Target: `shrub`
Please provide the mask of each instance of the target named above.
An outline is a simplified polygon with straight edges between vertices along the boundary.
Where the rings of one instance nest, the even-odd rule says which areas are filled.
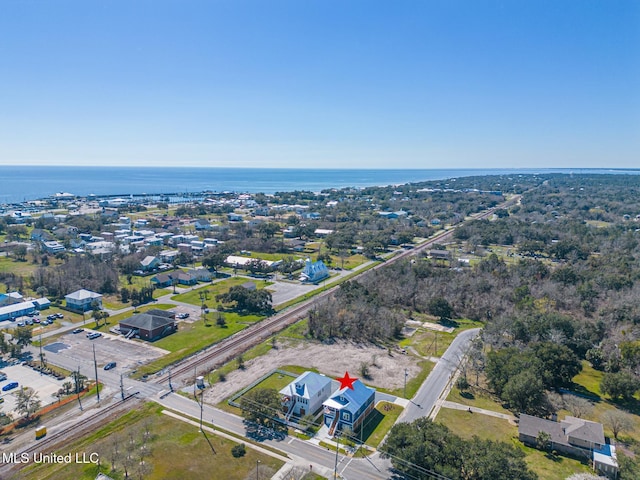
[[[231,450],[231,453],[233,457],[238,458],[242,457],[246,454],[246,450],[244,442],[243,444],[239,444],[234,446]]]

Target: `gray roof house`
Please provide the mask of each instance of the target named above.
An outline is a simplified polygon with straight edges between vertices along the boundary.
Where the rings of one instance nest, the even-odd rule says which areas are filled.
[[[121,332],[128,338],[135,335],[142,339],[149,341],[153,341],[175,332],[177,328],[175,321],[175,313],[157,309],[153,309],[144,313],[140,313],[120,322],[119,327]]]
[[[520,441],[528,445],[537,447],[536,439],[541,431],[550,435],[550,448],[570,455],[586,457],[594,460],[594,467],[599,473],[609,476],[617,476],[617,462],[615,456],[615,449],[608,444],[605,438],[602,424],[583,419],[570,416],[566,416],[564,420],[558,422],[520,413],[518,433]]]

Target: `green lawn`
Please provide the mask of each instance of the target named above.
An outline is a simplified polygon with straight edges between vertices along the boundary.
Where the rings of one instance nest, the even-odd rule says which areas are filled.
[[[247,448],[245,457],[235,458],[231,455],[231,448],[238,443],[227,440],[210,433],[204,435],[194,426],[160,413],[163,408],[149,403],[143,409],[135,410],[88,436],[67,446],[58,453],[94,452],[99,454],[101,466],[77,463],[65,464],[42,464],[29,467],[21,472],[21,478],[43,480],[71,479],[75,480],[94,479],[99,471],[117,480],[124,478],[122,463],[123,454],[118,455],[115,472],[111,472],[111,465],[113,438],[120,439],[120,453],[129,450],[124,444],[134,443],[133,451],[139,452],[142,435],[145,431],[149,431],[150,437],[147,443],[151,453],[146,459],[151,471],[143,478],[150,480],[177,480],[201,476],[203,472],[215,472],[215,477],[227,480],[244,480],[254,474],[259,460],[262,478],[270,478],[282,465],[281,461]],[[141,463],[137,459],[131,463],[130,477],[139,479],[137,467]]]
[[[347,270],[350,270],[366,262],[367,258],[360,254],[352,255],[341,258],[340,256],[331,254],[331,258],[332,260],[330,265],[334,267],[340,267]]]
[[[539,476],[540,480],[554,480],[566,478],[574,473],[590,471],[588,465],[574,459],[561,456],[553,457],[537,449],[526,447],[519,442],[517,427],[504,420],[498,418],[465,411],[442,408],[439,412],[436,421],[445,425],[454,433],[464,438],[469,439],[475,435],[481,438],[496,441],[502,441],[516,446],[525,452],[525,460],[531,469]]]
[[[599,422],[602,422],[602,418],[605,412],[609,410],[620,410],[630,414],[634,427],[631,431],[621,433],[619,437],[621,441],[635,443],[640,442],[640,415],[636,414],[640,411],[640,403],[637,399],[625,404],[621,402],[615,402],[601,394],[599,386],[605,372],[596,370],[587,362],[583,360],[583,370],[573,378],[574,385],[573,390],[579,393],[587,396],[593,398],[593,411],[589,414],[585,416],[586,419]],[[613,434],[605,422],[605,435],[613,438]],[[566,411],[560,411],[559,416],[561,419],[565,415],[570,413]]]
[[[262,317],[251,315],[242,316],[236,313],[225,313],[226,327],[219,327],[212,318],[206,324],[201,320],[191,323],[183,322],[179,323],[179,328],[177,332],[153,343],[153,345],[170,351],[171,353],[155,361],[140,367],[136,373],[137,377],[146,374],[154,373],[181,359],[221,340],[245,328],[250,324],[259,321]]]
[[[506,420],[486,415],[475,413],[470,413],[465,410],[458,410],[445,408],[441,408],[436,418],[436,421],[445,425],[458,435],[468,440],[475,435],[481,438],[496,441],[502,441],[509,442],[518,436],[518,431],[516,426],[512,425]]]
[[[18,276],[29,277],[42,265],[31,263],[31,254],[27,254],[26,261],[17,261],[12,257],[0,257],[0,273],[13,273]],[[50,261],[51,264],[55,263]]]
[[[220,294],[226,293],[231,287],[244,284],[244,283],[251,282],[256,284],[258,288],[263,288],[270,283],[257,280],[251,280],[241,277],[232,277],[212,284],[204,285],[187,292],[172,296],[172,300],[188,303],[199,307],[202,303],[200,296],[200,292],[207,290],[209,299],[204,301],[211,309],[218,303],[215,297]]]
[[[377,447],[387,433],[391,428],[403,410],[401,406],[385,402],[379,402],[367,418],[364,425],[361,438],[363,442],[372,447]]]
[[[274,389],[278,391],[285,387],[293,380],[296,378],[296,374],[288,375],[276,372],[272,374],[259,383],[253,388],[264,389]]]
[[[575,385],[576,383],[576,391],[583,394],[600,399],[601,395],[599,386],[604,375],[604,372],[596,370],[586,361],[582,361],[582,371],[572,379]]]
[[[494,411],[499,413],[512,414],[509,410],[505,409],[502,405],[500,399],[488,392],[479,388],[470,387],[463,396],[455,386],[448,395],[447,400],[469,406]],[[469,382],[473,382],[474,379],[468,377]]]
[[[525,460],[531,470],[532,470],[538,475],[540,480],[552,480],[563,479],[568,477],[575,473],[584,473],[588,472],[593,473],[588,464],[572,458],[557,455],[553,456],[537,449],[524,446],[517,441],[514,443],[525,452]]]

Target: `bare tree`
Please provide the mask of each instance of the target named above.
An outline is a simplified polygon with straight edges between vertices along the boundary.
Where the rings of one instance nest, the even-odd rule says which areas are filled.
[[[111,471],[115,471],[116,463],[119,459],[120,455],[120,447],[122,442],[119,434],[114,434],[110,436],[109,444],[107,451],[107,456],[111,464]]]
[[[604,412],[601,418],[604,424],[611,429],[615,439],[617,440],[620,433],[626,431],[631,431],[633,428],[633,420],[630,415],[619,410],[608,410]]]
[[[571,412],[574,417],[581,418],[590,414],[593,410],[593,404],[589,400],[573,395],[569,394],[563,396],[564,404],[567,410]]]

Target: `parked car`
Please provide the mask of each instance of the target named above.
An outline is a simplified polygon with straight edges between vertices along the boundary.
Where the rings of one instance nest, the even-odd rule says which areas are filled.
[[[18,387],[18,382],[14,382],[11,382],[2,387],[2,391],[8,391]]]
[[[102,336],[102,333],[98,332],[88,332],[87,334],[87,338],[91,340],[98,338]]]
[[[108,370],[112,369],[116,367],[116,362],[109,362],[104,367],[103,366],[104,370]]]
[[[62,319],[64,318],[64,315],[60,313],[56,313],[58,314],[53,314],[57,317],[55,318]]]
[[[81,328],[77,328],[71,331],[73,332],[71,333],[75,334],[82,333],[84,330]]]
[[[25,326],[25,322],[23,321],[18,321],[17,324],[18,327],[23,327]]]

